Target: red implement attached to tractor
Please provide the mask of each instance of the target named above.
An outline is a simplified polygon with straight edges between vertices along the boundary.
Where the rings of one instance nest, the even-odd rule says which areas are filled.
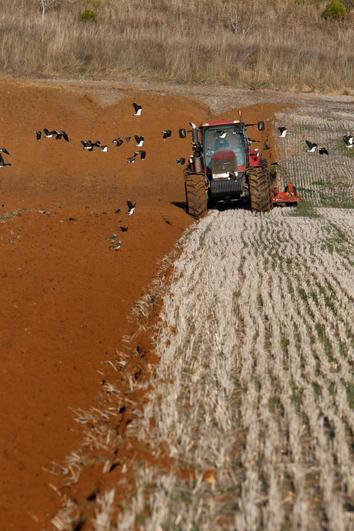
[[[261,121],[256,124],[246,124],[238,120],[213,122],[204,124],[198,127],[191,122],[193,152],[184,171],[185,187],[187,210],[193,217],[198,218],[204,215],[212,202],[232,199],[247,200],[252,211],[267,212],[275,205],[295,205],[300,199],[292,182],[287,184],[285,191],[280,191],[278,180],[274,166],[269,170],[268,164],[259,149],[249,149],[252,141],[247,138],[246,128],[252,126],[258,126],[259,131],[265,130],[265,124]],[[180,137],[186,137],[186,131],[181,128]]]

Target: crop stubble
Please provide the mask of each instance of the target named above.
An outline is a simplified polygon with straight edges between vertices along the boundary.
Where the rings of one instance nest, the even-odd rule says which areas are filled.
[[[176,463],[169,474],[147,468],[140,476],[134,514],[141,517],[147,508],[150,515],[142,527],[148,529],[159,529],[168,524],[174,529],[209,529],[218,527],[244,529],[281,529],[285,527],[308,529],[350,529],[354,493],[352,449],[354,428],[353,410],[349,400],[353,371],[352,346],[353,332],[352,317],[353,289],[348,270],[352,245],[348,235],[353,236],[353,221],[347,210],[321,209],[319,218],[296,218],[278,210],[266,215],[255,215],[246,211],[213,213],[196,226],[188,238],[188,244],[176,265],[171,291],[165,299],[162,330],[157,341],[161,360],[157,370],[155,391],[145,411],[145,427],[139,420],[139,437],[166,443]],[[347,235],[340,254],[326,243],[333,226]],[[120,519],[119,528],[129,528],[133,514],[128,511]],[[194,472],[189,482],[180,480],[179,468]],[[156,426],[151,433],[152,418]]]

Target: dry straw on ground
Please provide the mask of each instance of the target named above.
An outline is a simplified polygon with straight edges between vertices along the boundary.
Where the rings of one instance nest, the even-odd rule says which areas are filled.
[[[1,4],[0,23],[0,70],[15,75],[68,76],[87,76],[94,77],[168,80],[181,83],[193,82],[247,87],[256,89],[264,87],[310,89],[345,92],[354,88],[354,60],[353,49],[350,45],[354,40],[353,20],[338,22],[324,21],[320,16],[325,2],[318,1],[274,0],[251,0],[244,2],[233,0],[169,0],[58,0],[43,16],[39,0],[3,0]],[[81,15],[85,9],[95,14],[83,20]]]

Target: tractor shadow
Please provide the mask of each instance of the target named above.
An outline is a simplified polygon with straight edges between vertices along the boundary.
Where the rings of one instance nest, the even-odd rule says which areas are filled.
[[[231,200],[225,200],[215,201],[211,202],[208,206],[208,210],[217,210],[221,212],[231,210],[250,210],[249,202],[246,200],[235,200],[229,199]],[[170,204],[187,212],[187,207],[185,201],[172,201]]]

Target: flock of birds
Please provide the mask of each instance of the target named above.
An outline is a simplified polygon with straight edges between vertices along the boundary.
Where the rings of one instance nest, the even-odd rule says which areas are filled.
[[[37,130],[34,132],[37,140],[41,140],[43,138],[55,138],[57,141],[62,139],[69,143],[69,137],[66,131],[62,130],[50,130],[44,127],[43,131]],[[144,147],[145,138],[141,135],[134,135],[133,137],[127,136],[123,138],[117,137],[112,140],[113,145],[118,148],[125,143],[129,144],[134,137],[135,143],[135,147],[140,148]],[[95,148],[105,153],[108,152],[108,145],[103,145],[100,140],[93,141],[90,139],[81,140],[82,147],[85,151],[92,152]],[[146,160],[146,151],[142,149],[139,149],[127,158],[127,163],[132,164],[139,160]],[[143,112],[142,106],[136,103],[133,103],[134,111],[134,116],[141,116]],[[172,132],[170,129],[166,129],[161,132],[163,141],[172,137]],[[186,159],[182,157],[176,160],[177,165],[184,165]],[[183,129],[179,129],[179,134],[180,138],[185,138],[185,134]],[[4,163],[3,166],[11,164]],[[0,166],[1,164],[1,158],[0,160]]]
[[[319,155],[325,155],[329,156],[329,150],[325,147],[319,147],[318,144],[309,140],[305,140],[307,147],[307,152],[313,154],[318,150]],[[353,148],[354,144],[354,135],[348,132],[347,134],[342,137],[343,141],[347,149]],[[278,129],[279,137],[281,138],[285,138],[288,132],[287,127],[281,125]]]

